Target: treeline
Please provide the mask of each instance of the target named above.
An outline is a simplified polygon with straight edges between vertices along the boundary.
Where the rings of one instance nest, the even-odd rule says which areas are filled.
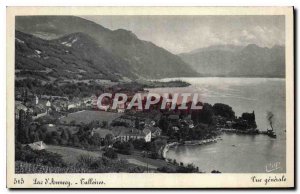
[[[223,122],[219,119],[218,120],[218,116],[224,120],[225,121],[234,120],[235,118],[235,113],[232,108],[228,105],[220,103],[215,103],[217,104],[212,105],[208,103],[204,103],[203,106],[204,107],[200,110],[193,110],[191,114],[191,118],[193,121],[195,125],[196,125],[200,123],[211,125],[215,125],[219,122]]]
[[[130,140],[127,142],[122,142],[118,141],[113,144],[114,149],[120,154],[131,155],[133,154],[134,150],[142,151],[144,157],[153,158],[151,159],[156,159],[160,158],[159,151],[160,150],[162,146],[166,144],[166,141],[161,139],[157,139],[153,141],[149,142],[145,142],[145,140],[143,139],[136,139],[134,140]]]
[[[143,84],[143,87],[146,88],[154,88],[171,87],[186,87],[192,85],[184,81],[180,80],[174,80],[172,81],[165,82],[157,81],[141,81],[141,84]]]
[[[170,165],[161,167],[157,169],[158,172],[167,173],[200,173],[199,168],[193,165],[194,164],[189,164],[185,166],[184,165],[181,161],[179,164],[178,164],[175,159],[173,162],[173,166]]]
[[[96,132],[92,135],[92,130],[101,126],[103,126],[103,124],[95,121],[88,124],[84,124],[73,126],[68,125],[67,127],[62,126],[57,129],[52,131],[48,131],[47,127],[41,123],[37,122],[33,122],[30,114],[20,109],[19,114],[19,118],[16,122],[16,126],[15,131],[16,142],[19,142],[23,144],[26,144],[39,141],[43,141],[47,144],[58,145],[65,145],[83,148],[93,148],[106,145],[111,145],[113,137],[111,135],[107,135],[103,140]],[[78,127],[78,131],[74,132],[72,131],[77,129]],[[46,120],[42,122],[47,123]]]
[[[49,82],[44,84],[38,79],[25,79],[21,80],[16,80],[15,83],[16,91],[20,91],[18,92],[21,93],[25,90],[29,91],[38,95],[64,96],[70,97],[68,98],[71,99],[75,97],[88,97],[94,94],[104,91],[104,87],[99,85],[94,82],[86,83],[82,82],[74,83],[68,83],[60,84],[56,82],[50,83]]]
[[[196,105],[202,105],[202,109],[198,110],[191,110],[191,119],[193,122],[194,127],[190,127],[186,124],[178,121],[171,120],[167,117],[172,113],[165,114],[159,119],[158,126],[162,129],[163,135],[167,136],[173,141],[198,140],[212,138],[218,134],[218,128],[232,128],[240,130],[256,129],[255,113],[243,113],[240,117],[236,117],[235,113],[230,106],[225,104],[219,103],[212,105],[208,103],[200,103],[200,102]],[[187,116],[184,112],[179,112],[179,119],[185,120]],[[178,112],[173,112],[173,114],[178,114]]]
[[[54,153],[49,152],[45,150],[34,150],[32,149],[28,146],[21,146],[23,145],[17,142],[15,146],[15,161],[22,161],[30,163],[34,163],[38,164],[45,165],[53,167],[65,167],[67,166],[64,162],[61,155]]]
[[[191,117],[195,125],[196,124],[206,124],[210,126],[215,126],[217,125],[223,127],[229,127],[240,130],[255,129],[257,127],[255,119],[255,115],[254,111],[251,113],[244,113],[239,117],[236,116],[235,113],[232,108],[228,105],[220,103],[215,103],[217,104],[212,105],[208,103],[204,103],[203,105],[203,109],[201,110],[196,110],[192,111]]]

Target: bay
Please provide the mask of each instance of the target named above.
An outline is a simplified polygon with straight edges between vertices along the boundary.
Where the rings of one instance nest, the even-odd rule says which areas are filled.
[[[278,137],[274,139],[264,135],[257,135],[255,136],[249,135],[225,134],[221,136],[222,140],[216,143],[198,146],[180,146],[170,149],[167,154],[167,158],[175,159],[179,162],[188,163],[192,163],[204,171],[209,172],[213,170],[217,170],[227,173],[265,173],[272,164],[277,164],[279,168],[271,172],[285,172],[285,168],[286,140],[285,135],[287,130],[285,126],[286,118],[285,101],[285,79],[277,78],[237,78],[213,77],[209,78],[168,78],[159,81],[183,80],[191,84],[189,87],[179,88],[159,88],[149,89],[150,92],[161,93],[187,92],[198,93],[202,102],[206,102],[211,104],[218,103],[222,103],[230,105],[238,117],[244,112],[255,112],[257,125],[260,130],[266,130],[270,128],[269,123],[266,117],[268,112],[274,113],[274,129]]]

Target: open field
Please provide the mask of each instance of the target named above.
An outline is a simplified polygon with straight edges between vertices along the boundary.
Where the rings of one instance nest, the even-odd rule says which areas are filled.
[[[147,167],[147,163],[142,162],[133,158],[129,158],[131,159],[127,159],[128,162],[132,164],[134,164],[140,166]],[[155,169],[158,168],[148,163],[148,168],[153,169]]]
[[[77,158],[81,155],[89,155],[95,157],[101,157],[103,152],[101,151],[89,151],[81,149],[68,147],[49,145],[47,145],[47,149],[45,150],[52,152],[62,155],[63,160],[67,163],[75,164],[77,162]],[[134,164],[140,166],[147,167],[147,162],[149,168],[154,169],[165,166],[169,164],[163,160],[159,160],[141,157],[136,154],[132,155],[128,155],[118,154],[119,159],[124,159],[128,161],[129,163]]]
[[[70,147],[58,146],[51,145],[47,145],[47,146],[46,150],[48,151],[62,155],[63,160],[67,163],[75,164],[76,163],[79,156],[84,154],[85,155],[89,155],[94,157],[98,157],[102,156],[102,152],[100,151],[94,152],[81,149],[74,148]]]
[[[133,155],[128,155],[118,154],[119,158],[124,159],[125,159],[130,163],[136,164],[137,165],[144,166],[146,167],[148,162],[148,167],[151,168],[155,168],[155,169],[160,167],[167,166],[173,166],[173,165],[168,163],[164,160],[160,159],[156,159],[146,158],[142,156],[141,156],[135,152]]]
[[[63,123],[65,122],[67,124],[75,120],[76,124],[80,124],[82,122],[86,124],[87,124],[93,121],[97,121],[101,122],[106,121],[109,123],[116,118],[121,116],[124,113],[118,113],[110,112],[100,111],[82,110],[84,111],[79,111],[74,113],[70,113],[65,117],[60,118],[59,120]]]

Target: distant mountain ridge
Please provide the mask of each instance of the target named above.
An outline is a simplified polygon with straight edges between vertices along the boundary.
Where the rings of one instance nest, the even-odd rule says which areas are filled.
[[[216,45],[204,48],[197,49],[188,53],[183,53],[179,55],[185,62],[189,64],[203,76],[221,76],[244,77],[285,77],[285,47],[283,46],[276,45],[271,48],[264,47],[260,47],[255,44],[250,44],[246,46],[224,45]]]
[[[67,39],[70,34],[79,33],[84,34],[89,37],[89,43],[86,42],[84,45],[77,45],[75,41],[74,47],[82,47],[84,57],[85,56],[92,57],[91,60],[97,55],[93,48],[100,51],[102,59],[107,62],[106,59],[118,61],[122,61],[119,63],[112,63],[115,65],[110,69],[107,65],[103,65],[111,72],[106,72],[112,74],[116,67],[117,69],[117,73],[125,73],[125,76],[129,76],[134,79],[141,78],[148,78],[153,79],[171,77],[197,76],[198,74],[178,56],[173,54],[162,48],[157,46],[152,43],[138,39],[136,35],[129,31],[121,29],[112,31],[100,25],[85,19],[73,16],[18,16],[16,19],[16,30],[33,35],[42,39],[49,40],[67,47],[71,44]],[[90,53],[87,55],[87,52],[83,51],[86,49],[90,49]]]

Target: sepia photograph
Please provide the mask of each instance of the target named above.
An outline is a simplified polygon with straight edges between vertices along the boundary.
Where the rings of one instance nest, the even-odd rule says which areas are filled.
[[[9,88],[7,141],[8,145],[8,187],[47,188],[97,187],[120,188],[150,188],[177,187],[186,188],[209,187],[213,188],[240,187],[292,187],[294,183],[294,116],[293,7],[262,8],[267,11],[262,14],[261,8],[215,8],[132,8],[73,8],[9,7],[7,15],[8,56],[7,71]],[[176,177],[182,177],[193,181],[176,185]],[[123,183],[112,183],[124,181],[126,176],[128,180]]]

